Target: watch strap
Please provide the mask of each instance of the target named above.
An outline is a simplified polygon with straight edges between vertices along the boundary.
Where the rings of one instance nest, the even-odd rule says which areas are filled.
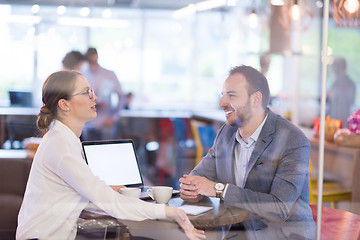
[[[222,191],[216,191],[216,198],[221,198]]]

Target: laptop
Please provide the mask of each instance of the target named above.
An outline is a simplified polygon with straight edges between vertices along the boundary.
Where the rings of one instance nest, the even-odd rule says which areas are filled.
[[[9,95],[10,103],[12,107],[32,107],[32,92],[28,91],[20,91],[10,90],[8,91]]]
[[[140,199],[148,199],[150,198],[145,191],[152,186],[144,186],[143,178],[141,172],[133,141],[130,139],[121,139],[119,140],[110,140],[88,141],[83,141],[82,145],[86,162],[94,174],[109,185],[123,185],[127,187],[138,187],[142,189]],[[180,192],[177,190],[173,190],[173,195]]]

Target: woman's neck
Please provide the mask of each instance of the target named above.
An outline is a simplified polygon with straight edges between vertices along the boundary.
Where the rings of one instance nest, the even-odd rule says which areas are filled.
[[[84,123],[80,123],[77,121],[68,118],[64,119],[64,118],[62,119],[57,119],[60,121],[69,128],[70,128],[70,130],[74,132],[75,136],[76,135],[79,139],[81,135],[84,127]]]

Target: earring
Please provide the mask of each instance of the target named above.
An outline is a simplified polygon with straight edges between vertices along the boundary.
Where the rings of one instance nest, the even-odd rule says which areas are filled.
[[[65,110],[69,111],[71,109],[69,107]]]

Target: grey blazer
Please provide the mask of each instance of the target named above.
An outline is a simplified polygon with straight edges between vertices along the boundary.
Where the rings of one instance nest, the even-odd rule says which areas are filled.
[[[306,238],[313,238],[316,228],[309,205],[309,165],[310,145],[308,140],[304,134],[295,126],[287,120],[267,110],[268,116],[257,141],[256,141],[254,150],[250,158],[245,177],[246,181],[244,189],[236,186],[233,168],[235,139],[237,128],[226,124],[222,126],[217,135],[213,145],[207,154],[196,167],[192,170],[190,174],[203,176],[215,182],[227,183],[228,187],[224,198],[224,202],[247,210],[254,214],[251,221],[253,229],[261,229],[265,225],[277,223],[281,224],[285,222],[298,223],[308,229],[300,230],[300,233]],[[291,227],[281,231],[292,231],[289,233],[283,233],[287,236],[293,232],[298,232]]]

